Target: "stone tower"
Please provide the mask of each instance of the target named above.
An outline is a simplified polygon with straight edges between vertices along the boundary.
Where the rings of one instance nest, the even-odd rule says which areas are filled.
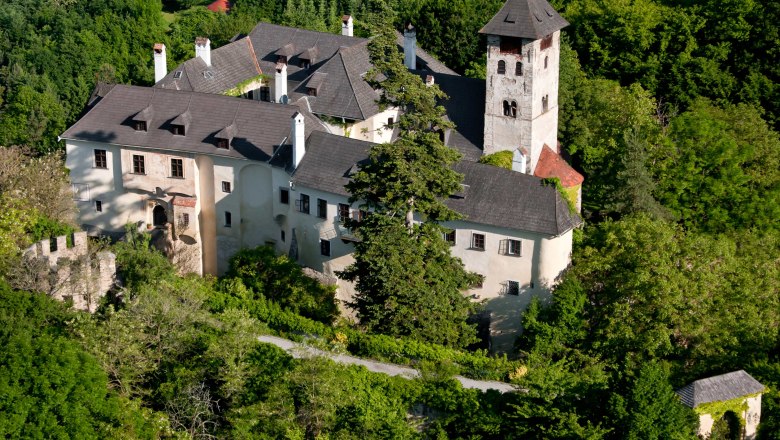
[[[497,14],[479,31],[487,36],[487,62],[484,143],[484,155],[509,150],[525,156],[526,170],[518,170],[533,175],[544,145],[557,152],[558,100],[560,30],[569,24],[550,5],[546,0],[508,0]]]

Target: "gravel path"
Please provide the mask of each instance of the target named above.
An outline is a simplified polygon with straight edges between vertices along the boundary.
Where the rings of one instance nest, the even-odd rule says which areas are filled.
[[[420,377],[420,373],[416,369],[389,363],[368,360],[342,354],[335,354],[278,337],[265,335],[258,338],[261,342],[272,344],[283,349],[288,352],[295,358],[318,356],[326,357],[338,363],[350,365],[360,365],[366,367],[369,371],[386,374],[392,376],[399,376],[410,379]],[[507,383],[495,381],[484,381],[471,379],[461,376],[455,376],[454,379],[458,380],[464,388],[478,389],[484,392],[491,389],[504,393],[519,391],[516,387]]]

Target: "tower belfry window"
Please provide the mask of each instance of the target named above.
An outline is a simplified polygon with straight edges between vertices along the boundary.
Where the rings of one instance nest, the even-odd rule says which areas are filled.
[[[503,103],[503,115],[506,116],[514,118],[518,117],[517,116],[517,105],[516,101],[512,101],[504,100]]]
[[[548,58],[550,58],[546,56],[544,60],[544,68],[547,69],[548,65]]]
[[[515,71],[515,75],[518,76],[522,76],[522,73],[523,63],[518,61],[517,63],[516,61]]]
[[[502,75],[505,74],[506,70],[506,64],[504,60],[499,60],[498,63],[497,73]]]

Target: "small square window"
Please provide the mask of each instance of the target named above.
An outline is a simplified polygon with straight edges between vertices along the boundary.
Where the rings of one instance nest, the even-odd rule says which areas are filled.
[[[232,227],[232,216],[231,212],[227,211],[226,211],[224,215],[225,225],[225,227]]]
[[[147,125],[146,121],[135,121],[134,124],[134,129],[137,131],[147,132]]]
[[[330,241],[328,240],[321,239],[320,242],[320,247],[321,255],[324,256],[331,256],[331,250]]]
[[[95,203],[95,208],[96,212],[102,212],[103,210],[102,205],[102,201],[96,200]]]
[[[226,193],[230,193],[231,191],[231,183],[227,181],[222,181],[222,191]]]
[[[94,149],[94,164],[95,168],[100,168],[107,169],[107,155],[106,150],[100,149]]]
[[[183,178],[183,160],[181,159],[171,159],[171,177],[178,178]]]
[[[296,201],[296,204],[299,212],[307,214],[311,213],[310,212],[310,200],[309,196],[305,194],[301,194],[300,199]]]
[[[522,250],[522,243],[520,240],[508,239],[507,242],[507,247],[506,251],[507,255],[517,256],[521,256]]]
[[[444,239],[450,246],[454,246],[456,243],[456,232],[457,231],[454,230],[447,232],[444,233]]]
[[[485,249],[485,235],[483,234],[474,233],[473,232],[472,237],[471,249],[484,251]]]
[[[318,199],[317,202],[317,215],[319,218],[323,218],[323,219],[327,217],[327,201],[322,199]]]
[[[229,149],[229,140],[227,139],[218,139],[217,142],[217,148],[224,149]]]
[[[145,174],[145,157],[141,155],[133,155],[133,173],[136,174]]]
[[[289,204],[289,190],[282,188],[280,190],[280,203],[283,204]]]
[[[171,130],[174,135],[184,136],[185,134],[185,127],[182,125],[172,125],[172,129]]]
[[[520,283],[517,281],[511,281],[511,280],[507,282],[507,294],[512,295],[518,296],[520,292]]]

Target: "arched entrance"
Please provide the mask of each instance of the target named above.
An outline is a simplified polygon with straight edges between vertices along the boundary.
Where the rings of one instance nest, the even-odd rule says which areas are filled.
[[[712,430],[709,439],[712,440],[738,440],[742,438],[742,426],[739,417],[732,411],[727,411],[723,416],[713,424]]]
[[[152,214],[153,216],[153,224],[155,227],[160,226],[164,226],[168,221],[166,211],[164,207],[160,205],[154,207]]]

